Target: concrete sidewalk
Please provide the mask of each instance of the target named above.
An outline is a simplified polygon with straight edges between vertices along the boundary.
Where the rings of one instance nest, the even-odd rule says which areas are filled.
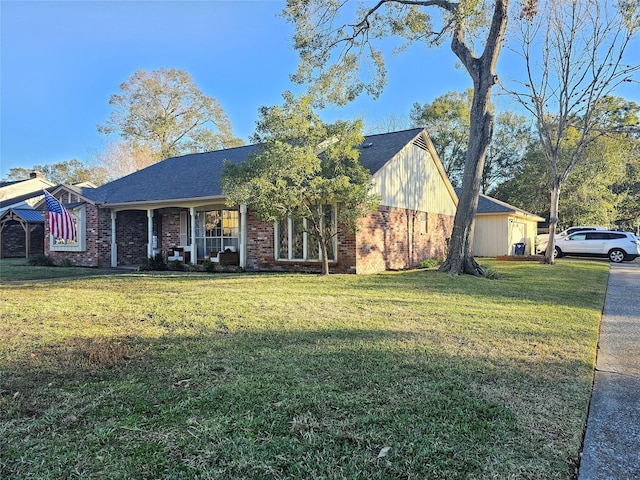
[[[600,331],[593,391],[589,411],[578,480],[623,480],[640,479],[640,262],[612,264],[609,279]]]

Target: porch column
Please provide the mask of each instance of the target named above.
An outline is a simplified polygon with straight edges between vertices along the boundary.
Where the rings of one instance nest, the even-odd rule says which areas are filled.
[[[117,250],[116,229],[116,222],[117,212],[112,210],[111,213],[111,267],[117,267]]]
[[[22,225],[25,231],[25,258],[29,259],[30,255],[30,244],[31,230],[31,226],[28,222],[24,222],[26,223]]]
[[[239,259],[240,267],[244,269],[246,265],[246,260],[247,252],[246,248],[247,242],[247,205],[243,203],[240,207],[240,238]]]
[[[147,258],[153,258],[153,209],[147,209],[148,229],[148,233]]]
[[[196,214],[195,207],[190,207],[190,222],[191,244],[191,262],[193,265],[197,265],[198,261],[196,245]]]

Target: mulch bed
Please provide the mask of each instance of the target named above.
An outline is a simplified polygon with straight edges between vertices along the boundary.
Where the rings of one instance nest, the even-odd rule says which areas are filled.
[[[497,256],[495,260],[502,261],[536,261],[542,263],[545,257],[541,255],[510,255],[508,256]]]

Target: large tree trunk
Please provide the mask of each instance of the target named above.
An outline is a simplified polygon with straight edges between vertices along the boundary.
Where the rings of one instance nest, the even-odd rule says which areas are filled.
[[[489,111],[489,99],[488,87],[474,95],[471,113],[471,124],[469,144],[465,166],[461,191],[454,221],[454,225],[447,258],[440,270],[455,274],[465,273],[480,276],[485,274],[473,257],[473,235],[475,223],[474,219],[477,209],[479,193],[487,147],[491,138],[493,126],[493,116]]]
[[[474,222],[486,153],[492,136],[494,119],[490,106],[491,87],[498,81],[494,71],[506,29],[508,0],[496,0],[490,31],[488,35],[484,53],[478,58],[474,57],[465,41],[463,28],[459,26],[452,40],[452,49],[465,66],[474,82],[474,92],[470,117],[470,135],[460,197],[454,221],[454,226],[447,257],[440,270],[455,275],[465,273],[481,276],[484,272],[474,259],[472,254]]]

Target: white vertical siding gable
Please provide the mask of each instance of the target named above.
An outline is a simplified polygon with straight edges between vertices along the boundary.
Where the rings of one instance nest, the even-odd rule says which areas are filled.
[[[374,187],[374,192],[382,197],[381,205],[440,214],[455,215],[457,198],[433,147],[427,135],[422,131],[413,141],[407,144],[404,148],[373,175]]]

